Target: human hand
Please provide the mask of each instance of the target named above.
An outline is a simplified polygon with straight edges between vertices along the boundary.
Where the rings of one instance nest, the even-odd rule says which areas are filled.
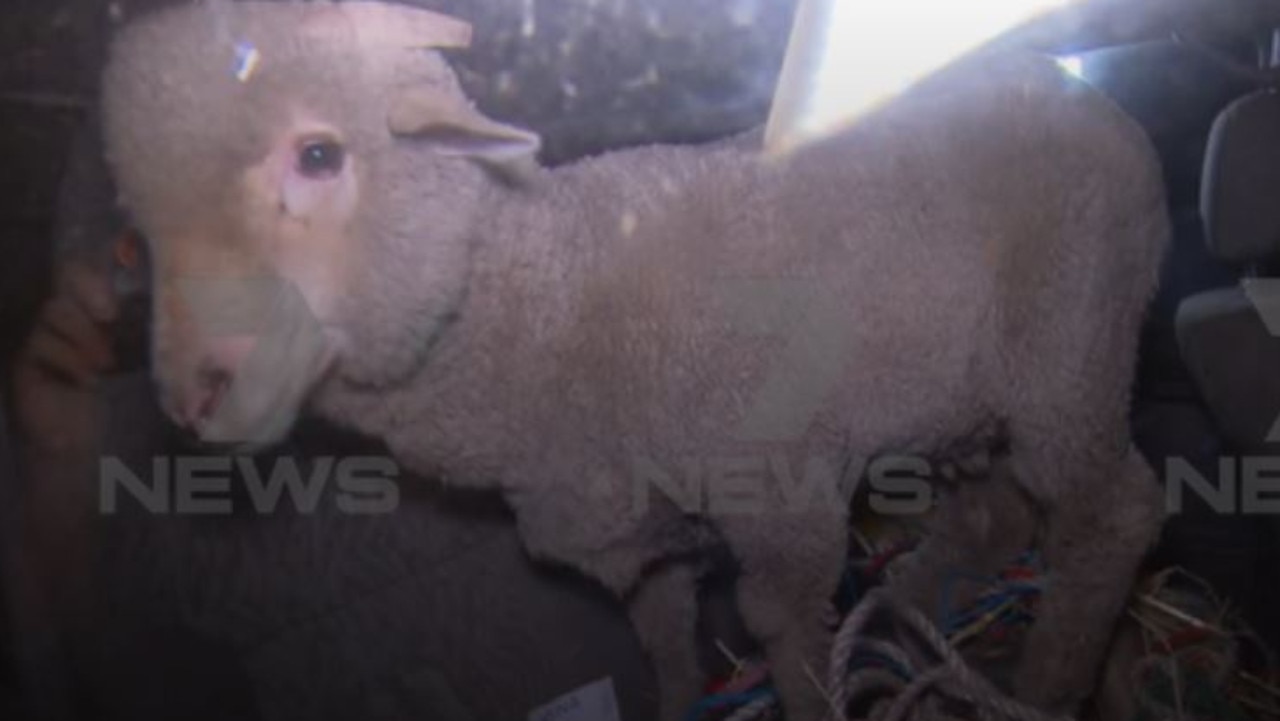
[[[17,433],[25,451],[45,455],[68,455],[93,451],[100,436],[101,398],[98,389],[99,378],[116,365],[108,328],[119,312],[107,273],[82,261],[69,261],[60,273],[54,294],[43,307],[31,332],[16,358],[10,378]]]

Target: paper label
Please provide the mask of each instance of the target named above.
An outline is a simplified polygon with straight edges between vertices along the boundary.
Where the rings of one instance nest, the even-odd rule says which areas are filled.
[[[621,721],[612,680],[609,676],[581,687],[550,702],[530,712],[527,721]]]

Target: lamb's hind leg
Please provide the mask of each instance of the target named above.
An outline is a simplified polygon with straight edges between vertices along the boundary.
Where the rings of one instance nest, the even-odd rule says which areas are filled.
[[[1139,563],[1154,541],[1161,523],[1161,497],[1153,472],[1135,450],[1130,449],[1125,456],[1111,463],[1074,464],[1076,475],[1054,479],[1059,486],[1049,505],[1042,553],[1048,569],[1048,584],[1038,606],[1037,619],[1028,636],[1014,681],[1016,696],[1047,710],[1073,711],[1093,688],[1110,634],[1127,598]],[[1017,471],[1021,479],[1053,477],[1052,470],[1041,464],[1021,464]]]
[[[928,532],[916,549],[892,566],[888,585],[896,595],[933,618],[942,616],[969,602],[982,588],[973,581],[994,575],[1032,545],[1035,533],[1035,513],[1030,501],[1012,476],[1009,464],[1002,459],[988,468],[986,478],[964,478],[941,499],[929,523]],[[943,608],[943,601],[951,603],[951,608]],[[964,583],[949,583],[962,578]]]
[[[827,700],[818,684],[825,678],[831,638],[831,602],[845,559],[845,514],[838,509],[825,509],[810,513],[781,513],[716,519],[722,533],[741,567],[736,592],[739,610],[748,631],[762,644],[788,721],[818,721],[829,716]]]

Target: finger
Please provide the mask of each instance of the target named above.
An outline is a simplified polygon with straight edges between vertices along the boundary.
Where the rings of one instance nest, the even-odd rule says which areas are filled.
[[[96,384],[100,372],[81,351],[65,339],[55,334],[38,330],[31,338],[26,349],[23,362],[31,369],[37,368],[60,377],[82,387],[90,387]]]
[[[69,297],[65,296],[53,299],[46,307],[40,319],[44,327],[87,356],[92,365],[104,370],[112,365],[114,361],[112,347],[106,331],[93,321],[85,307]]]
[[[59,280],[59,285],[63,293],[77,299],[88,311],[92,319],[100,323],[106,323],[115,320],[118,312],[118,304],[111,286],[109,273],[82,261],[70,261],[63,267]]]

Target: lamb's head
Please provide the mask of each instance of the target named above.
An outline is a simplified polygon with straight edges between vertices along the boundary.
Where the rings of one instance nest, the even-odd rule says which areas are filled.
[[[484,118],[465,99],[452,72],[433,48],[466,46],[471,28],[460,21],[423,10],[376,3],[237,3],[224,0],[164,12],[127,28],[116,41],[104,81],[104,130],[109,159],[125,206],[150,242],[154,279],[153,365],[167,414],[209,442],[273,441],[287,430],[311,393],[328,382],[378,386],[401,382],[417,366],[465,293],[476,219],[494,168],[527,161],[537,148],[536,135]]]

